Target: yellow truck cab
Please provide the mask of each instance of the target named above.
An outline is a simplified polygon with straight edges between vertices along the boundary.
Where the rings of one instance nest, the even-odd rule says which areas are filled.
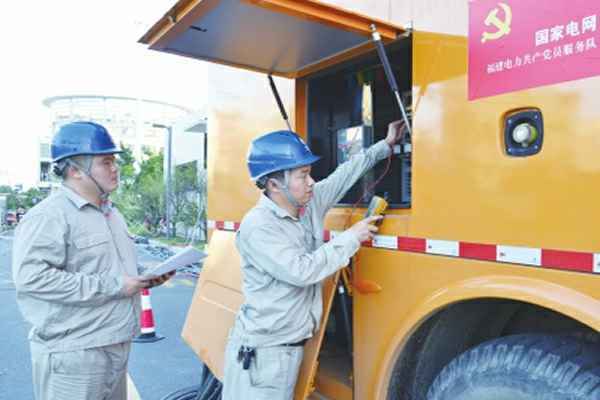
[[[385,137],[387,123],[403,117],[372,41],[373,28],[381,35],[413,132],[395,150],[385,177],[385,160],[365,176],[326,217],[325,241],[362,217],[371,195],[386,196],[390,205],[376,238],[361,247],[359,267],[350,265],[352,275],[373,283],[378,290],[358,292],[350,280],[332,276],[324,286],[324,315],[320,331],[307,343],[295,398],[416,400],[421,399],[534,399],[556,384],[556,399],[600,399],[598,331],[600,327],[600,208],[598,202],[600,171],[600,76],[599,33],[595,26],[600,9],[598,3],[581,1],[485,0],[179,0],[140,40],[152,49],[208,62],[208,214],[210,233],[207,258],[181,335],[215,376],[221,379],[228,331],[243,300],[239,257],[234,246],[235,232],[244,214],[257,202],[260,192],[249,179],[245,159],[250,142],[260,134],[286,128],[266,77],[272,74],[294,129],[323,160],[312,167],[315,180],[324,178],[353,153]]]

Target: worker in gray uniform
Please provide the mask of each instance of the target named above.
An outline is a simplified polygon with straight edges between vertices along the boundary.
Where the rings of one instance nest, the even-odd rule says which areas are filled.
[[[32,364],[34,394],[37,400],[127,400],[126,372],[131,340],[140,333],[140,290],[161,284],[172,275],[138,277],[135,245],[129,236],[124,218],[108,199],[108,195],[118,187],[119,177],[115,154],[120,153],[106,129],[102,126],[91,122],[74,122],[64,125],[54,136],[51,147],[55,173],[63,179],[62,187],[27,213],[16,230],[13,245],[13,276],[19,308],[27,321],[33,325],[29,335]]]
[[[306,341],[318,330],[322,314],[322,281],[346,265],[359,248],[361,242],[371,239],[377,230],[375,223],[379,217],[366,218],[327,242],[323,242],[324,216],[365,173],[379,161],[389,156],[394,144],[399,141],[403,130],[403,122],[397,121],[389,124],[387,137],[339,166],[329,177],[317,183],[310,177],[311,165],[318,160],[298,135],[290,131],[277,131],[262,136],[252,141],[247,160],[251,178],[263,192],[257,204],[244,217],[237,232],[236,243],[242,262],[244,302],[239,310],[226,347],[223,389],[223,400],[292,400]]]

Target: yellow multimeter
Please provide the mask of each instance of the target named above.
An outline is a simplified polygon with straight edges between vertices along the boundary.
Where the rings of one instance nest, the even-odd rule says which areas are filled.
[[[374,216],[378,216],[383,215],[388,206],[388,202],[384,198],[377,196],[373,196],[369,204],[365,217],[366,218]],[[382,219],[376,222],[381,224]]]

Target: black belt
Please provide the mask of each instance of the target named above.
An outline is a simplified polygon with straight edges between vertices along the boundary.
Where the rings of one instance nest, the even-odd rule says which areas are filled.
[[[304,339],[300,341],[294,343],[284,344],[281,346],[292,347],[301,347],[305,345],[307,343],[308,339]]]

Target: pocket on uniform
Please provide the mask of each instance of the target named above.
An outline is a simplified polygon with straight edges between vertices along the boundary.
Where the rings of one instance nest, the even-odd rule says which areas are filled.
[[[267,348],[260,348],[256,349],[256,355],[248,370],[249,374],[250,382],[254,387],[284,389],[287,383],[286,378],[289,366],[283,363],[280,352],[286,350],[278,347],[271,347]]]
[[[77,249],[82,250],[92,248],[103,244],[108,242],[108,236],[102,233],[98,233],[96,234],[92,234],[85,236],[79,237],[73,240],[74,245]]]
[[[98,273],[108,267],[106,260],[109,254],[109,249],[108,247],[109,239],[107,235],[103,233],[96,233],[92,234],[87,234],[73,239],[75,250],[72,255],[72,264],[78,268],[76,272],[89,273]]]
[[[303,357],[303,347],[299,346],[297,347],[289,347],[280,353],[280,360],[281,364],[286,365],[285,387],[289,390],[293,391],[294,387],[295,387]]]
[[[50,365],[52,373],[64,375],[105,375],[110,369],[110,359],[103,350],[95,348],[89,349],[52,353],[50,357]]]

